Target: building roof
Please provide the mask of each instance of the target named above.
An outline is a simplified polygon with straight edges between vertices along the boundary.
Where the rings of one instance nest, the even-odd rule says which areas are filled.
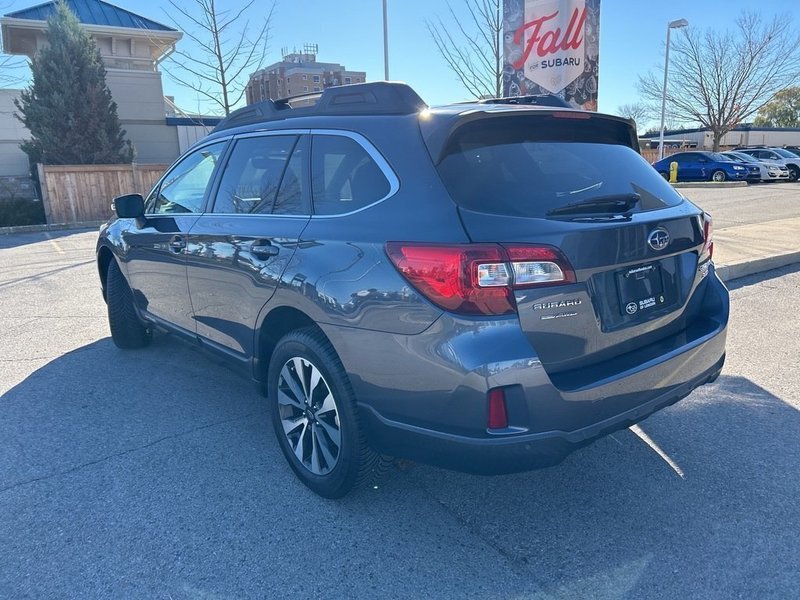
[[[730,132],[741,132],[745,131],[752,132],[800,132],[800,128],[784,127],[762,127],[756,126],[751,123],[743,123],[733,128]],[[711,129],[707,127],[701,127],[697,128],[693,128],[670,130],[665,130],[664,135],[669,136],[681,135],[685,134],[704,133],[711,132]],[[648,133],[639,137],[643,139],[656,139],[660,136],[658,132]]]
[[[159,31],[177,31],[177,30],[101,0],[65,0],[68,6],[82,24]],[[8,18],[45,21],[55,12],[57,2],[52,1],[6,14]]]

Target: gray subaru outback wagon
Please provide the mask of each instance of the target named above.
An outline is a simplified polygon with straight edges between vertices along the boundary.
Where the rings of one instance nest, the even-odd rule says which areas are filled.
[[[170,332],[223,357],[264,386],[279,445],[300,481],[319,494],[336,498],[379,474],[393,456],[481,474],[507,473],[557,464],[571,451],[611,431],[634,424],[718,377],[724,362],[729,295],[714,271],[711,218],[671,188],[639,154],[636,132],[629,120],[556,106],[516,105],[494,101],[430,108],[405,84],[380,82],[327,89],[317,96],[259,103],[233,113],[170,167],[148,196],[130,195],[115,199],[116,217],[101,228],[96,255],[113,340],[121,349],[145,347],[154,329]]]

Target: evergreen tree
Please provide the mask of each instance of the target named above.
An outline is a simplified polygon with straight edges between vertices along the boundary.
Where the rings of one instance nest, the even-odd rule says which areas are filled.
[[[105,71],[100,54],[92,38],[83,30],[74,14],[62,0],[58,2],[56,11],[48,20],[47,45],[38,51],[31,64],[33,82],[14,103],[20,113],[15,116],[31,131],[32,138],[21,145],[22,150],[28,154],[31,163],[56,164],[111,164],[132,162],[134,154],[131,143],[125,140],[125,131],[121,128],[116,105],[106,84]]]

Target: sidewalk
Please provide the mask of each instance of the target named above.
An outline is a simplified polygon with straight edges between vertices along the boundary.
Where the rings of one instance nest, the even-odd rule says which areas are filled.
[[[800,261],[800,217],[720,229],[714,232],[714,258],[717,274],[725,281],[789,265]]]

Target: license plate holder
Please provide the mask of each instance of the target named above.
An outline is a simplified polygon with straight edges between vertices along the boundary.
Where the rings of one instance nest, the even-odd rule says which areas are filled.
[[[621,313],[627,316],[632,316],[655,309],[666,304],[661,266],[657,263],[649,263],[627,269],[616,273],[617,287]]]

